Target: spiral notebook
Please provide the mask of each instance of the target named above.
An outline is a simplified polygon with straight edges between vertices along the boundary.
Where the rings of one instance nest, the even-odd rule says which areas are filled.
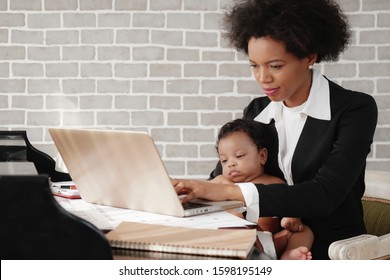
[[[203,229],[169,226],[131,222],[122,222],[119,226],[105,235],[113,248],[117,248],[139,250],[161,252],[196,255],[219,256],[230,258],[238,258],[245,259],[249,254],[256,240],[256,229]]]

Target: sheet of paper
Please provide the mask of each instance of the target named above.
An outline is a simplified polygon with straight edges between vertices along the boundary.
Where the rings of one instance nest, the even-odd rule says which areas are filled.
[[[112,229],[118,226],[120,222],[125,221],[175,226],[179,226],[195,228],[208,228],[212,229],[230,227],[243,227],[254,224],[246,220],[240,218],[225,211],[211,213],[190,217],[181,218],[134,210],[111,207],[107,206],[88,203],[81,199],[72,200],[59,197],[55,198],[63,208],[71,213],[84,219],[90,222],[99,228],[99,229],[106,230]]]

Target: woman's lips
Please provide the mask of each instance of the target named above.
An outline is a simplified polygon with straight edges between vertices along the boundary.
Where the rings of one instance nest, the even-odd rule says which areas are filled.
[[[277,94],[278,88],[263,88],[264,93],[268,96],[273,96]]]

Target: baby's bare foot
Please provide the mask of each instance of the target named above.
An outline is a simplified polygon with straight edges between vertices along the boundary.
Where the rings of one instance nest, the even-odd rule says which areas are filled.
[[[294,249],[288,250],[287,250],[282,254],[281,259],[282,260],[310,260],[312,259],[312,255],[308,248],[302,246]]]

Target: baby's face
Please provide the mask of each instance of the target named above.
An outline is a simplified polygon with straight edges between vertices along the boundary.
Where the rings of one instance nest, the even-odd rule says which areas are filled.
[[[261,175],[263,172],[263,166],[266,160],[264,153],[258,150],[254,142],[243,132],[234,132],[219,141],[218,148],[219,155],[223,170],[223,175],[231,181],[234,182],[249,182]]]

